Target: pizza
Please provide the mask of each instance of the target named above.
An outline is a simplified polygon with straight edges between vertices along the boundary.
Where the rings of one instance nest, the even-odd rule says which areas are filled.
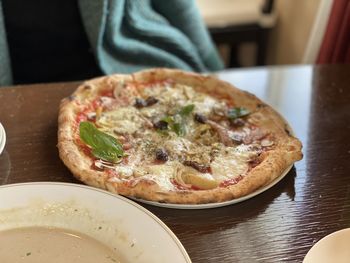
[[[118,194],[150,201],[178,204],[199,204],[228,201],[245,196],[270,183],[279,176],[296,161],[302,158],[301,143],[293,134],[288,124],[275,110],[254,96],[212,76],[193,73],[170,69],[151,69],[128,75],[117,74],[94,79],[85,82],[70,96],[61,101],[58,122],[58,146],[60,157],[76,178],[88,185],[108,190]]]

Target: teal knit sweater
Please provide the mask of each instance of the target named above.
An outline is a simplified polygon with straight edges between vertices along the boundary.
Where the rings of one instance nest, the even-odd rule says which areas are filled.
[[[78,0],[79,7],[83,23],[99,67],[105,74],[120,73],[128,73],[151,67],[167,67],[202,72],[222,69],[223,65],[203,23],[193,0]],[[0,85],[11,85],[11,63],[9,55],[2,9],[0,0]]]

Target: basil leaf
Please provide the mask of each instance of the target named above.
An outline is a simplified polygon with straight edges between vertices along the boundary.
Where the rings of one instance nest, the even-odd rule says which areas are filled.
[[[188,105],[183,107],[179,112],[179,114],[183,117],[185,117],[189,115],[193,110],[195,106],[194,104],[190,104]]]
[[[174,123],[171,128],[172,128],[173,131],[179,136],[184,136],[186,132],[184,124],[180,123]]]
[[[110,162],[115,163],[119,161],[121,156],[117,156],[119,155],[114,151],[108,150],[110,149],[104,149],[96,148],[92,150],[92,153],[94,156],[95,157],[102,160]]]
[[[92,135],[95,134],[95,127],[92,123],[82,121],[84,122],[80,122],[79,129],[80,137],[82,141],[93,148],[94,148],[98,147],[98,143],[97,139]]]
[[[183,119],[178,120],[174,120],[176,119],[172,116],[167,116],[163,118],[160,120],[168,124],[167,125],[166,129],[157,128],[157,131],[164,135],[167,134],[167,131],[171,131],[175,132],[178,136],[182,136],[186,134],[184,124],[182,120]]]
[[[228,118],[233,120],[238,118],[246,116],[250,114],[250,111],[247,109],[243,107],[235,107],[237,108],[232,108],[228,110]]]
[[[119,161],[119,160],[124,154],[122,146],[117,140],[116,138],[98,130],[94,124],[90,122],[81,122],[79,126],[79,131],[81,140],[92,148],[92,154],[97,158],[114,163]]]
[[[192,104],[185,106],[178,111],[179,112],[174,115],[170,116],[166,116],[160,120],[168,124],[167,129],[168,130],[170,130],[174,132],[179,136],[184,136],[186,133],[185,120],[186,116],[187,118],[193,110],[195,106]],[[156,129],[160,130],[162,129],[158,128]],[[164,129],[162,132],[163,132],[164,135]]]
[[[172,124],[174,123],[174,118],[171,116],[167,116],[161,119],[161,121],[163,121],[167,123],[168,125],[168,127]]]

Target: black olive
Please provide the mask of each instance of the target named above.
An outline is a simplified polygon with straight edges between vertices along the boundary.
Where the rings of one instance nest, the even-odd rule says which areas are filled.
[[[183,164],[187,166],[189,166],[193,168],[202,173],[207,173],[211,171],[211,170],[210,166],[193,161],[185,161]]]
[[[231,120],[231,124],[238,127],[241,127],[245,125],[245,121],[241,118],[236,118],[238,119]]]
[[[136,97],[134,106],[138,108],[141,108],[147,106],[147,105],[146,101],[141,98],[137,98]]]
[[[168,156],[167,152],[163,149],[157,149],[156,152],[156,158],[157,160],[166,162],[168,160]]]
[[[205,116],[201,114],[195,113],[194,116],[194,118],[197,122],[205,124],[203,123],[206,123],[207,119],[207,117],[205,117]]]
[[[159,121],[155,123],[154,122],[154,127],[157,129],[162,130],[166,130],[168,127],[168,123],[166,121],[160,120],[162,121]]]
[[[152,96],[151,96],[147,98],[146,101],[145,100],[147,106],[151,106],[157,103],[159,100]]]

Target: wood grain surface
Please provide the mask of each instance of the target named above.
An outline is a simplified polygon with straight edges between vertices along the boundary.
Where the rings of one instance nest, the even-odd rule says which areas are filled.
[[[238,204],[225,207],[205,210],[185,210],[169,209],[143,205],[165,222],[178,237],[185,247],[194,263],[205,262],[301,262],[311,246],[321,238],[335,231],[350,227],[350,65],[330,65],[326,66],[275,67],[221,72],[217,75],[241,88],[254,93],[276,108],[290,123],[295,133],[302,140],[304,157],[281,182],[258,196]],[[57,181],[78,183],[59,159],[57,148],[57,114],[60,100],[72,93],[79,83],[57,83],[9,87],[0,87],[0,121],[4,126],[7,133],[7,141],[4,153],[0,157],[0,184],[40,181]]]

